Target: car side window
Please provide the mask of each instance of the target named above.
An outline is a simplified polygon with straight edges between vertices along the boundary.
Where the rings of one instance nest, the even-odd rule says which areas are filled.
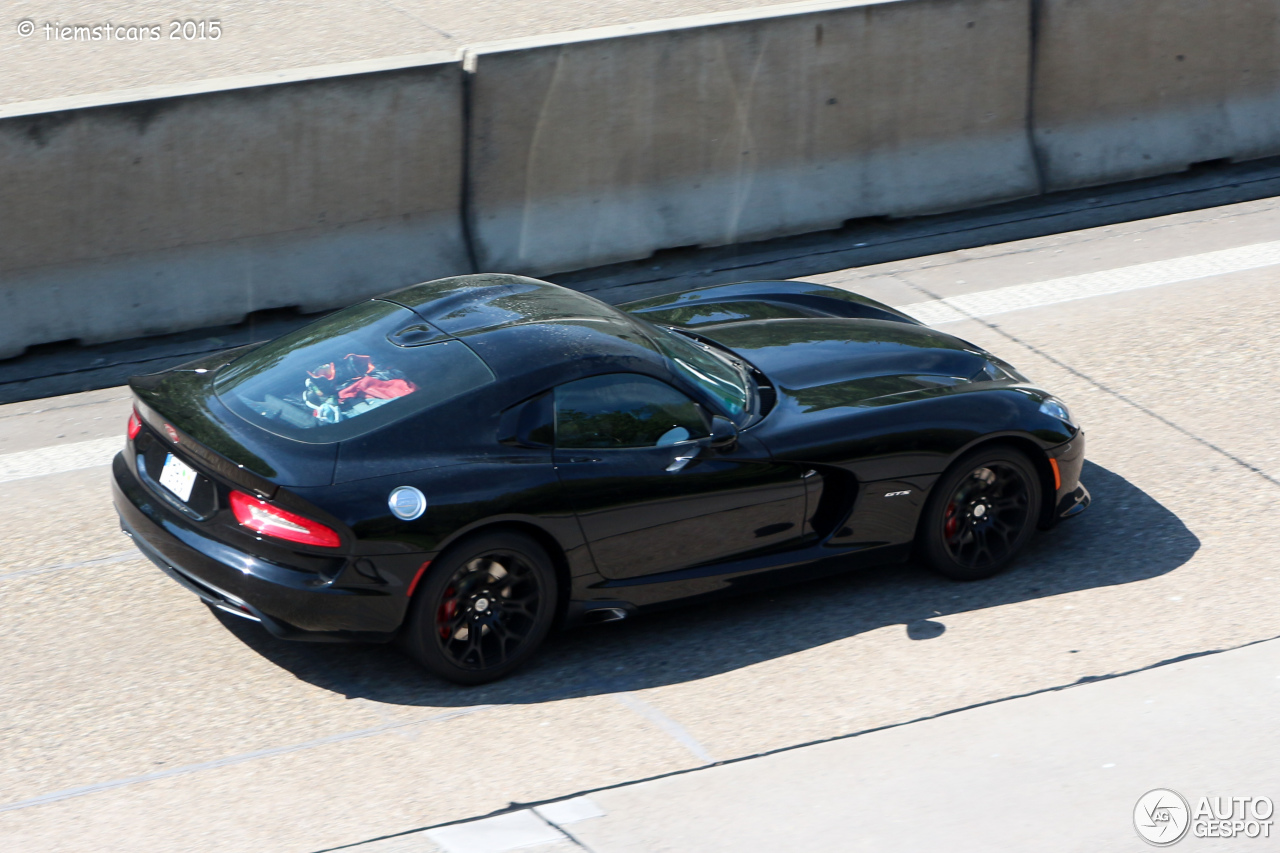
[[[635,374],[610,374],[574,381],[558,387],[555,392],[556,446],[564,448],[631,448],[664,446],[706,437],[709,433],[706,416],[700,406],[671,386],[652,378]]]

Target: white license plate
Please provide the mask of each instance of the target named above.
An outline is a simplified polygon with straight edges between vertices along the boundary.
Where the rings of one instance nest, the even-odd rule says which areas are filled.
[[[165,462],[159,479],[159,483],[184,502],[188,502],[197,477],[197,472],[172,454],[167,454]]]

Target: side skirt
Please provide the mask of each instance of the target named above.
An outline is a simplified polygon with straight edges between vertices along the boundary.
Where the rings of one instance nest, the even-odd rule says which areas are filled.
[[[728,563],[719,563],[637,578],[599,581],[574,593],[565,625],[595,621],[612,621],[590,617],[593,611],[608,608],[624,609],[628,615],[634,612],[700,601],[782,585],[788,585],[871,566],[905,562],[911,554],[912,543],[889,545],[868,545],[838,548],[821,543],[804,549]]]

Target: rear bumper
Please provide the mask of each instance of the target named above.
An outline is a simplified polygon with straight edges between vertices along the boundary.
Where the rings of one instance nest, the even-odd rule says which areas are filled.
[[[142,553],[175,581],[215,608],[260,622],[271,633],[280,638],[319,641],[360,641],[385,642],[393,637],[405,615],[407,600],[390,592],[336,588],[314,573],[274,564],[203,534],[196,523],[178,514],[144,487],[121,453],[113,462],[113,499],[122,527]]]

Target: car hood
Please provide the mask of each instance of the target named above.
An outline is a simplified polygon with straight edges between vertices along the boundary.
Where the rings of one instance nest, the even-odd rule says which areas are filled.
[[[717,285],[621,304],[620,309],[655,324],[692,329],[740,322],[790,318],[858,318],[894,321],[918,325],[916,320],[894,308],[859,294],[811,282],[788,280],[784,281],[752,281]]]
[[[973,381],[1008,378],[1001,364],[983,350],[956,337],[921,326],[882,320],[830,318],[795,318],[732,323],[698,330],[700,335],[730,349],[762,371],[777,390],[780,403],[790,399],[803,412],[839,407],[875,405],[904,400]]]

